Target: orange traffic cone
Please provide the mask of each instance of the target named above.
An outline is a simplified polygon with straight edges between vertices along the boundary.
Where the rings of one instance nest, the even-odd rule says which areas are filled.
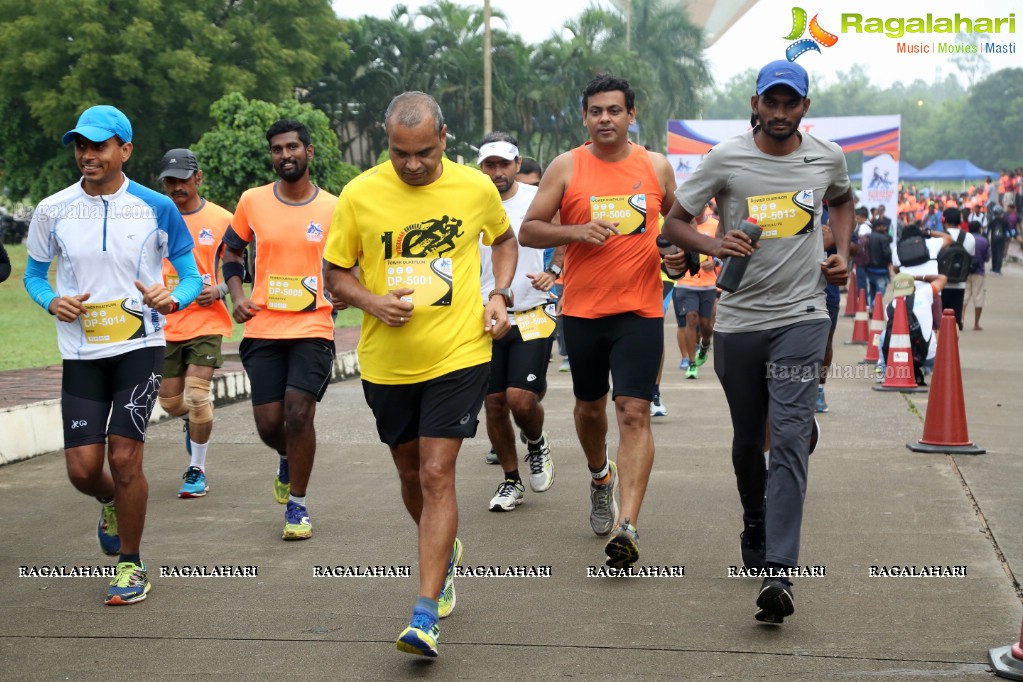
[[[941,321],[932,386],[931,398],[928,403],[923,436],[917,443],[906,445],[910,449],[917,452],[933,452],[955,454],[985,454],[985,450],[969,441],[957,336],[958,328],[952,309],[945,309]]]
[[[1020,639],[1016,644],[989,649],[989,657],[994,673],[1000,677],[1016,680],[1023,680],[1023,625],[1021,625],[1021,632]]]
[[[879,347],[880,334],[885,328],[884,307],[882,295],[879,291],[875,297],[873,309],[873,314],[869,323],[869,334],[865,359],[859,364],[876,364],[880,358]]]
[[[858,305],[856,310],[852,338],[846,345],[862,345],[867,344],[869,328],[866,304],[866,293],[860,290],[859,294]]]
[[[854,266],[848,278],[847,291],[846,307],[844,312],[844,316],[849,317],[854,317],[856,312],[857,300],[857,272],[858,268]]]
[[[921,392],[926,392],[928,388],[917,386],[913,364],[905,297],[900,296],[895,298],[892,331],[886,363],[884,381],[882,385],[872,387],[878,391]]]

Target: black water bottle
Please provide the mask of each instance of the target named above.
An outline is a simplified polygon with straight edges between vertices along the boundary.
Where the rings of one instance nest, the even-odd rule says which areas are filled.
[[[742,279],[752,256],[740,257],[730,256],[725,259],[716,283],[717,287],[725,291],[733,293],[740,288]],[[762,233],[762,229],[753,219],[743,220],[737,228],[742,231],[751,239],[751,246],[755,247]]]
[[[659,235],[656,238],[656,243],[662,257],[675,254],[679,252],[680,248],[672,243],[663,236]],[[666,263],[662,259],[662,270],[671,280],[677,280],[686,273],[683,271],[677,271],[669,268]]]

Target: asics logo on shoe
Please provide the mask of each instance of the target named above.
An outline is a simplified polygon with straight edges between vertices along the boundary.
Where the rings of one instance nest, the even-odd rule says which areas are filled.
[[[537,378],[536,375],[531,373],[532,374],[527,375],[527,381],[533,381]]]
[[[87,426],[88,424],[86,420],[72,420],[71,428],[74,429]]]

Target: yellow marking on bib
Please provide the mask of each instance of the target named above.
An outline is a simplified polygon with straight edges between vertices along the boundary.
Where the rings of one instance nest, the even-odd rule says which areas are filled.
[[[430,259],[401,258],[385,260],[387,290],[406,288],[415,289],[410,298],[415,306],[451,306],[453,286],[453,266],[451,258],[436,258]]]
[[[317,302],[317,293],[319,289],[318,276],[284,275],[269,274],[268,278],[267,309],[283,312],[304,312],[316,310]]]
[[[130,308],[128,299],[118,299],[118,300],[85,304],[86,312],[81,316],[81,320],[87,344],[104,344],[120,342],[144,336],[144,321],[141,309]]]

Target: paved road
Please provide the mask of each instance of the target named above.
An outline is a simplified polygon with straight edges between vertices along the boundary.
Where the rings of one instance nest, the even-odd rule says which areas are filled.
[[[155,574],[160,566],[258,566],[258,576],[246,578],[157,577],[145,603],[117,609],[101,605],[106,581],[98,578],[18,578],[19,566],[106,564],[93,537],[97,504],[71,490],[58,452],[0,468],[0,509],[6,531],[0,539],[0,678],[7,679],[95,679],[134,674],[138,679],[214,674],[229,678],[442,679],[525,675],[536,677],[681,679],[779,677],[790,679],[988,679],[986,651],[1013,641],[1020,631],[1023,522],[1020,407],[1023,268],[1014,265],[990,280],[983,332],[964,332],[960,344],[971,437],[989,451],[978,457],[913,454],[903,444],[920,438],[928,395],[877,394],[868,378],[837,378],[828,383],[831,412],[821,417],[824,437],[812,461],[801,561],[826,568],[826,576],[796,581],[796,614],[781,627],[759,626],[752,617],[758,580],[726,577],[738,560],[739,508],[729,461],[730,427],[722,391],[709,367],[697,381],[686,381],[677,369],[673,316],[664,328],[669,350],[662,390],[670,415],[654,422],[657,456],[640,526],[643,565],[685,565],[685,577],[634,579],[587,578],[587,567],[602,562],[602,541],[588,530],[587,476],[572,426],[570,378],[552,366],[545,409],[558,469],[555,486],[509,514],[488,513],[485,506],[498,482],[498,469],[482,462],[486,439],[465,442],[457,469],[462,536],[467,566],[551,566],[551,578],[459,578],[457,610],[442,626],[441,659],[429,662],[396,652],[392,641],[406,622],[417,589],[414,530],[400,503],[397,480],[385,448],[378,442],[357,381],[331,386],[317,418],[319,453],[308,498],[316,536],[306,543],[281,542],[282,512],[270,496],[274,457],[258,441],[247,404],[219,408],[209,460],[210,496],[197,500],[175,499],[186,460],[177,421],[152,427],[145,460],[151,495],[143,555]],[[870,566],[966,566],[966,578],[869,578]],[[411,577],[314,577],[315,566],[411,566]],[[842,345],[851,335],[851,320],[842,318],[835,362],[853,372],[864,348]]]

